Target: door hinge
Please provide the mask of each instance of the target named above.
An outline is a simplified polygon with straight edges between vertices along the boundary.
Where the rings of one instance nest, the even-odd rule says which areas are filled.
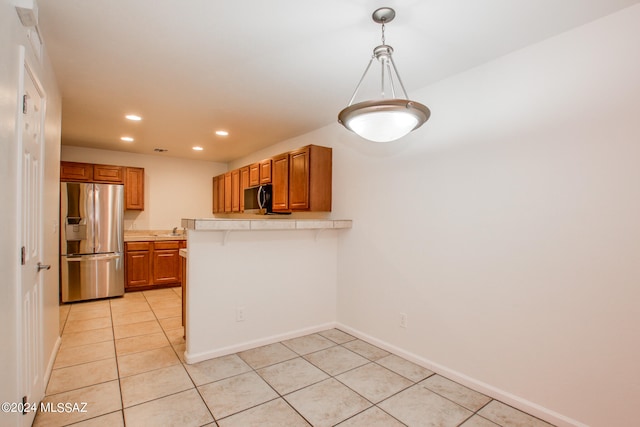
[[[22,413],[23,415],[27,414],[27,406],[28,400],[26,394],[22,399],[22,406],[23,408]]]
[[[25,246],[22,246],[21,249],[21,265],[25,265],[26,261],[26,250]]]
[[[23,106],[22,110],[23,114],[27,114],[28,112],[28,98],[29,98],[28,94],[24,94],[23,97]]]

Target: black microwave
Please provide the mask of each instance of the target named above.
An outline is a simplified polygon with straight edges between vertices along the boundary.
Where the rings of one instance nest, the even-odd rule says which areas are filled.
[[[261,185],[247,188],[244,191],[244,213],[272,214],[272,185],[270,184]]]

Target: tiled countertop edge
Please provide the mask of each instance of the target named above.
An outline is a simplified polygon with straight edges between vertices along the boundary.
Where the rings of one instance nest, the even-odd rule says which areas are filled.
[[[181,226],[189,230],[204,231],[247,231],[270,230],[311,230],[334,229],[348,229],[352,228],[352,220],[318,220],[280,219],[276,220],[226,219],[205,218],[203,219],[182,219]]]
[[[182,229],[178,234],[174,235],[172,234],[171,230],[128,230],[124,232],[124,242],[147,241],[154,241],[177,240],[186,240],[186,234],[182,234]]]

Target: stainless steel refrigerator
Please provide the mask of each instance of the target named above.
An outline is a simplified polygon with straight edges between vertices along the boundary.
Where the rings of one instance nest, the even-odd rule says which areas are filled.
[[[124,212],[123,185],[64,182],[61,185],[61,286],[62,302],[78,301],[124,295],[124,238],[123,219]]]

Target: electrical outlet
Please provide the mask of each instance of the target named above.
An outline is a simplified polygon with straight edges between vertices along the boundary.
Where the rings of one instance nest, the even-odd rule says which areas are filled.
[[[400,327],[403,328],[407,328],[407,317],[406,313],[400,313]]]
[[[236,320],[237,322],[241,322],[245,321],[245,308],[243,307],[238,307],[236,310]]]

